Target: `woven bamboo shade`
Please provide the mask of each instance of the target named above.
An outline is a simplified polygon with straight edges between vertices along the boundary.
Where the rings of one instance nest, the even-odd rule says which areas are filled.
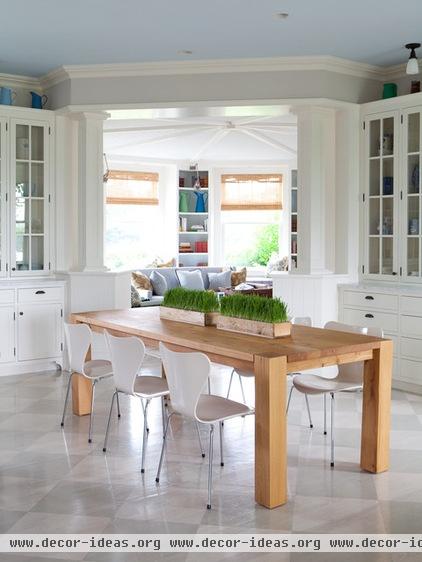
[[[106,184],[106,202],[109,204],[127,204],[150,205],[158,205],[158,188],[159,174],[155,173],[115,170],[110,170],[109,174],[109,178]]]
[[[278,210],[282,209],[282,192],[283,178],[281,174],[225,174],[221,176],[222,187],[221,210]]]

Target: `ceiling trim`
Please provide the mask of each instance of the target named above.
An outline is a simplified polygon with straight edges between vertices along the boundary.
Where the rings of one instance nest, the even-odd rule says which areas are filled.
[[[40,79],[28,76],[19,75],[7,74],[0,73],[0,80],[1,84],[10,87],[14,88],[29,89],[40,89]]]
[[[305,71],[329,71],[364,78],[369,78],[382,81],[386,72],[386,68],[332,56],[297,56],[295,57],[281,57],[207,60],[197,61],[172,61],[133,63],[86,65],[64,65],[43,76],[40,80],[43,87],[49,87],[68,79],[133,77],[148,76],[197,74],[256,72]]]

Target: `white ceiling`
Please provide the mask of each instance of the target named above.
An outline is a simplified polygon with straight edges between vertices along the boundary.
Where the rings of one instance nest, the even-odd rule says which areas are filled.
[[[201,160],[224,161],[283,161],[296,159],[297,138],[296,117],[288,112],[287,108],[266,108],[267,115],[261,115],[263,108],[216,108],[201,112],[177,110],[155,111],[155,116],[141,117],[142,111],[111,112],[112,118],[105,122],[104,151],[110,159],[124,159],[124,157],[156,161],[196,161]],[[177,115],[182,112],[183,116]]]
[[[378,65],[388,65],[404,62],[406,58],[405,42],[422,40],[422,0],[356,0],[350,1],[326,0],[213,0],[208,2],[195,0],[74,0],[68,2],[53,0],[39,0],[35,3],[24,0],[3,1],[0,47],[0,72],[39,76],[61,65],[83,64],[263,57],[307,55],[331,55]],[[288,12],[289,16],[285,21],[274,18],[276,12]],[[190,50],[194,53],[190,56],[177,54],[179,50]]]

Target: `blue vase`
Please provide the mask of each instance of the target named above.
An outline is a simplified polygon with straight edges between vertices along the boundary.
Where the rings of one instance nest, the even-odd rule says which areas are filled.
[[[205,200],[204,195],[202,192],[198,192],[196,191],[194,192],[197,198],[196,203],[195,212],[200,213],[201,213],[205,212]]]

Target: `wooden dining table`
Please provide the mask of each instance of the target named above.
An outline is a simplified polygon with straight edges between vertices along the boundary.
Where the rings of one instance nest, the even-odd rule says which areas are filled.
[[[96,333],[106,331],[118,336],[132,335],[141,339],[148,347],[158,347],[159,341],[176,351],[198,351],[206,354],[213,362],[248,371],[253,371],[255,375],[255,498],[257,503],[269,508],[275,508],[287,502],[287,425],[286,412],[287,374],[311,369],[362,361],[364,365],[363,397],[360,466],[362,470],[377,473],[388,470],[392,365],[393,346],[392,341],[358,334],[294,325],[290,336],[273,339],[223,331],[211,326],[206,327],[160,319],[159,307],[74,313],[71,322],[88,324]],[[73,410],[76,415],[90,414],[91,383],[81,376],[75,375],[72,382]]]

